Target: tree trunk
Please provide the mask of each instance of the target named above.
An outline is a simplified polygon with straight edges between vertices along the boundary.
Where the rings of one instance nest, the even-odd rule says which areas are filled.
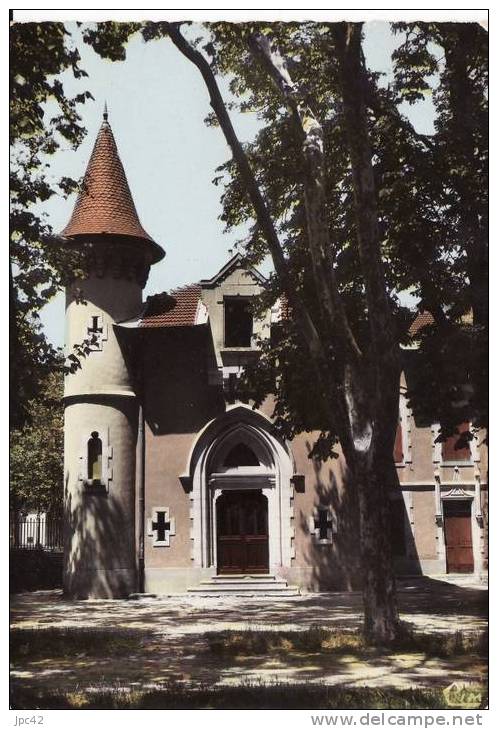
[[[329,341],[322,342],[309,312],[299,299],[288,274],[287,266],[276,230],[244,150],[237,138],[211,68],[202,55],[188,44],[175,24],[168,24],[168,31],[175,45],[200,70],[209,91],[211,103],[245,184],[284,290],[288,297],[322,389],[332,432],[338,432],[345,457],[360,497],[361,553],[364,564],[365,632],[370,643],[386,644],[391,643],[398,631],[398,617],[388,529],[388,467],[393,468],[392,456],[399,403],[399,355],[383,273],[370,149],[361,81],[355,75],[361,49],[357,32],[353,32],[353,43],[345,48],[344,72],[346,117],[354,127],[349,131],[354,182],[359,250],[367,294],[368,312],[372,334],[372,357],[368,363],[363,363],[340,298],[332,263],[328,257],[330,246],[324,213],[325,199],[321,126],[307,111],[301,108],[298,94],[277,51],[261,39],[252,41],[265,59],[269,73],[277,83],[304,137],[303,156],[307,166],[305,199],[309,242],[317,288],[327,305],[325,309],[330,321]],[[343,374],[333,379],[325,356],[327,344],[336,344],[336,353],[343,352]],[[372,458],[373,454],[389,453],[387,458]],[[343,45],[345,38],[341,32],[339,37]]]
[[[393,641],[399,633],[399,618],[396,593],[396,583],[393,569],[390,536],[389,490],[392,480],[379,458],[357,456],[357,466],[353,475],[358,494],[360,529],[360,549],[363,585],[364,625],[365,637],[370,644],[387,645]]]
[[[389,644],[399,632],[399,621],[389,528],[389,489],[393,484],[393,449],[399,413],[399,389],[401,369],[398,340],[395,335],[393,317],[387,291],[382,259],[376,194],[367,116],[366,97],[369,86],[361,45],[361,24],[341,23],[330,26],[338,58],[345,127],[351,161],[354,195],[356,228],[360,261],[365,286],[370,334],[370,366],[357,372],[351,371],[350,381],[345,380],[355,452],[346,457],[356,485],[359,497],[361,554],[364,584],[363,590],[366,638],[372,643]]]

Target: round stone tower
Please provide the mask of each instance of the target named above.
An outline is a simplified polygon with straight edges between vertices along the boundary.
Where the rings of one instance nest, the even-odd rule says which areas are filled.
[[[72,371],[65,376],[64,469],[64,590],[67,595],[79,598],[98,597],[122,597],[137,590],[135,523],[135,463],[138,411],[133,379],[133,359],[136,355],[121,338],[116,324],[139,315],[142,309],[142,292],[151,265],[163,258],[164,252],[150,237],[140,224],[111,128],[104,111],[104,117],[70,221],[61,234],[67,246],[81,254],[83,274],[66,286],[66,357]]]

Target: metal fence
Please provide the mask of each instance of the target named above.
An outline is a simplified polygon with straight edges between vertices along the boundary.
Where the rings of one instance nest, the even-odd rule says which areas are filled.
[[[25,516],[17,514],[11,514],[9,527],[10,549],[34,549],[50,551],[62,551],[63,545],[62,518],[50,516],[45,514],[33,514]]]

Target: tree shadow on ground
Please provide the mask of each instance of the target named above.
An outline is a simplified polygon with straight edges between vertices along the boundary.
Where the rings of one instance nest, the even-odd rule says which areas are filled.
[[[470,655],[443,658],[429,657],[424,653],[357,655],[353,653],[322,653],[315,651],[270,651],[257,655],[227,657],[213,654],[204,633],[166,637],[153,635],[142,639],[141,649],[131,645],[129,654],[107,652],[101,656],[79,650],[72,654],[19,659],[15,662],[12,673],[13,686],[51,691],[63,684],[66,691],[79,689],[92,690],[120,686],[135,690],[148,690],[164,687],[174,681],[190,687],[227,685],[231,686],[249,683],[272,684],[276,682],[292,685],[302,683],[353,686],[368,686],[407,688],[416,686],[443,687],[456,680],[480,682],[485,679],[485,664],[483,659]]]
[[[138,650],[131,641],[127,655],[87,655],[83,650],[75,655],[69,639],[67,655],[39,657],[33,660],[28,657],[15,663],[12,680],[16,686],[52,688],[59,685],[92,687],[116,685],[145,689],[164,685],[172,679],[190,686],[208,682],[212,685],[241,683],[248,680],[269,683],[276,681],[292,684],[301,681],[380,686],[446,685],[456,680],[484,680],[486,668],[484,659],[466,655],[449,658],[427,656],[426,652],[389,655],[322,654],[310,651],[269,652],[258,656],[215,656],[209,649],[210,636],[219,631],[256,629],[275,630],[303,630],[317,625],[324,629],[354,630],[361,626],[361,599],[358,593],[331,593],[280,599],[241,598],[190,598],[183,596],[155,599],[66,601],[58,590],[16,595],[12,599],[12,622],[18,628],[49,627],[118,631],[131,630],[144,637]],[[398,591],[402,615],[419,629],[429,632],[485,629],[487,606],[486,591],[466,588],[423,578],[404,582]]]
[[[324,627],[356,628],[360,626],[362,609],[361,594],[357,592],[314,593],[284,598],[198,597],[182,595],[134,600],[88,600],[76,601],[66,600],[60,591],[55,590],[19,594],[11,598],[12,619],[17,625],[56,625],[105,627],[114,628],[130,626],[177,634],[199,631],[223,630],[225,625],[297,626],[301,629],[317,625]],[[402,580],[398,586],[398,597],[401,611],[407,620],[418,618],[421,624],[425,621],[430,626],[448,629],[485,626],[488,613],[487,590],[450,584],[439,580],[423,577]]]

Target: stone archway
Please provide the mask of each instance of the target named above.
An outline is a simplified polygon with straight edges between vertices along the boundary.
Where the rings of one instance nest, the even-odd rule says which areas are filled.
[[[194,566],[215,571],[217,566],[216,502],[223,492],[248,490],[261,491],[268,501],[268,531],[269,573],[278,574],[282,568],[290,568],[293,554],[293,506],[291,480],[294,470],[292,461],[286,446],[274,435],[271,421],[260,413],[245,405],[237,405],[230,408],[221,416],[208,423],[196,439],[189,457],[188,472],[191,483],[191,536],[193,544],[192,554]],[[233,449],[242,446],[254,454],[255,458],[249,465],[237,465],[227,458]]]

